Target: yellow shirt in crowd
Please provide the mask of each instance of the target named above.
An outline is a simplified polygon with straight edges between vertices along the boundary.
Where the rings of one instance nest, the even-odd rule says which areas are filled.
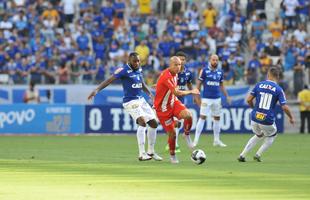
[[[138,1],[140,10],[140,14],[150,14],[151,12],[151,0],[140,0]]]
[[[272,37],[275,39],[279,39],[281,37],[283,28],[282,24],[279,22],[280,23],[273,22],[269,25],[269,29],[272,34]]]
[[[298,99],[300,103],[300,111],[310,111],[309,109],[307,110],[308,109],[304,106],[308,106],[309,108],[310,104],[310,90],[308,89],[304,89],[298,93]],[[301,104],[303,103],[304,105]]]
[[[210,28],[214,27],[215,25],[215,21],[217,13],[215,9],[210,9],[212,10],[206,9],[203,14],[204,18],[204,23],[205,27]]]

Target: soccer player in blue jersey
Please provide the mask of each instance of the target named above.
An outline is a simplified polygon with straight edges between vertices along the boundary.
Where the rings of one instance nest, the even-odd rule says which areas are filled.
[[[196,125],[195,138],[193,143],[195,147],[198,144],[199,138],[204,127],[204,124],[206,119],[207,113],[211,111],[211,114],[213,118],[213,129],[214,137],[213,146],[227,147],[220,139],[220,118],[222,105],[221,104],[221,91],[224,94],[229,104],[231,102],[230,98],[223,84],[223,72],[217,68],[219,59],[217,55],[213,54],[210,57],[208,66],[203,69],[200,73],[197,84],[197,88],[200,92],[201,84],[203,87],[202,99],[197,95],[194,96],[194,100],[196,104],[200,106],[200,117]]]
[[[275,139],[277,134],[277,128],[275,122],[275,107],[278,101],[286,115],[289,117],[289,122],[294,125],[294,119],[289,108],[286,104],[286,100],[285,95],[281,87],[277,83],[280,74],[279,69],[275,67],[271,67],[268,72],[267,77],[267,81],[258,82],[247,98],[247,102],[249,106],[253,108],[251,115],[251,123],[252,129],[255,134],[248,142],[242,152],[238,158],[238,162],[245,162],[245,156],[258,142],[264,138],[264,141],[254,156],[254,160],[261,162],[261,154],[265,151],[271,146]],[[255,105],[254,102],[254,98],[255,100]]]
[[[138,53],[134,52],[129,54],[129,62],[123,67],[116,70],[113,75],[106,80],[101,83],[94,91],[92,91],[88,98],[89,100],[93,98],[97,93],[109,85],[117,79],[120,79],[124,90],[123,105],[124,108],[131,116],[138,125],[137,133],[137,137],[139,150],[139,155],[138,159],[141,161],[149,160],[153,158],[154,160],[161,161],[162,159],[159,155],[155,153],[154,147],[156,139],[157,129],[158,124],[157,122],[155,113],[148,103],[145,100],[142,96],[142,91],[144,91],[153,101],[154,97],[150,91],[145,84],[143,78],[142,74],[142,70],[140,67],[140,59]],[[145,134],[147,128],[148,144],[148,150],[146,154],[145,150]]]
[[[192,72],[188,70],[185,66],[187,56],[184,52],[180,51],[178,52],[177,52],[175,56],[177,56],[181,61],[181,68],[179,73],[178,74],[177,83],[179,90],[185,91],[187,86],[188,90],[192,90],[193,89],[192,84]],[[177,122],[179,123],[175,123],[176,127],[175,129],[176,135],[176,145],[175,152],[177,153],[181,151],[179,146],[178,143],[178,137],[180,130],[182,126],[183,120],[181,120]],[[185,97],[183,96],[178,96],[177,98],[184,104]],[[169,150],[169,145],[167,145],[165,150]]]

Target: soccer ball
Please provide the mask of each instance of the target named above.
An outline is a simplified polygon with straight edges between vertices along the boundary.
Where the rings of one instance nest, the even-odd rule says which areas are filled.
[[[191,159],[195,164],[199,165],[205,162],[206,158],[206,155],[203,150],[199,149],[197,149],[193,151],[191,155]]]

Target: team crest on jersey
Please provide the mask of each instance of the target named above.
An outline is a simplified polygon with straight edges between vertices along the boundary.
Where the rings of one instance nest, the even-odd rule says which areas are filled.
[[[167,120],[164,122],[166,126],[170,125],[173,121],[171,120],[173,119],[168,119],[170,120]]]
[[[123,69],[124,68],[119,68],[115,70],[114,74],[116,74],[120,73]]]
[[[258,120],[262,121],[265,120],[266,116],[266,114],[260,112],[256,112],[255,114],[255,118]]]

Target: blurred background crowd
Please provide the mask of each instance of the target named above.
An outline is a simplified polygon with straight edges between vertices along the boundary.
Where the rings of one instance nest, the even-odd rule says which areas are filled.
[[[96,84],[104,80],[113,73],[116,68],[125,64],[129,53],[136,50],[140,55],[146,83],[151,86],[155,83],[161,70],[166,68],[169,57],[180,50],[188,54],[187,68],[192,71],[195,80],[200,69],[207,66],[209,55],[217,53],[221,61],[220,66],[224,72],[225,85],[252,85],[266,77],[267,70],[271,65],[276,65],[282,68],[281,85],[289,97],[295,97],[309,81],[310,54],[309,19],[310,0],[223,0],[219,1],[163,0],[52,0],[48,1],[40,0],[0,0],[0,82],[4,84],[27,84],[31,81],[37,84]]]

